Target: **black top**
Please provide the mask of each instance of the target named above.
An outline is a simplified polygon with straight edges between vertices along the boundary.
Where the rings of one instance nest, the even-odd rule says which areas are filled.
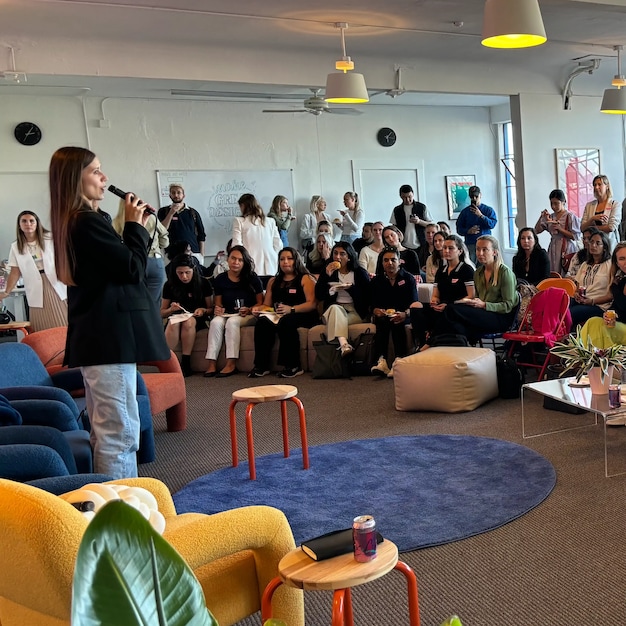
[[[68,247],[73,253],[74,261],[73,275],[76,286],[68,286],[68,330],[64,362],[71,367],[138,362],[169,359],[170,353],[165,341],[160,315],[145,285],[145,276],[149,235],[145,227],[133,222],[126,222],[122,239],[113,228],[98,212],[86,208],[79,211],[70,223]]]
[[[412,225],[410,222],[407,226],[406,214],[404,208],[404,204],[401,204],[393,208],[396,226],[404,233],[406,233],[406,229]],[[427,209],[426,205],[414,200],[411,212],[412,215],[417,215],[419,219],[424,220]],[[425,227],[414,223],[414,225],[420,246],[426,244],[425,235]]]
[[[241,281],[235,282],[229,279],[227,271],[218,275],[213,281],[214,290],[215,296],[222,296],[222,305],[227,313],[236,313],[236,299],[243,300],[242,306],[247,307],[253,307],[256,303],[256,295],[263,292],[263,287],[260,279],[256,274],[252,275],[249,283],[245,283]]]
[[[448,274],[448,267],[444,266],[438,269],[435,280],[439,294],[440,303],[444,303],[448,304],[461,299],[467,296],[465,282],[474,281],[474,269],[466,263],[461,262]]]
[[[187,241],[191,247],[192,252],[196,253],[200,252],[199,242],[206,241],[206,236],[202,221],[200,216],[196,210],[190,207],[186,208],[172,217],[168,230],[170,241],[172,243],[179,241]],[[157,217],[160,221],[164,220],[170,209],[170,205],[159,209]]]
[[[366,270],[357,265],[354,270],[354,284],[346,290],[353,300],[354,306],[358,314],[364,319],[368,313],[368,302],[370,278]],[[320,275],[315,287],[315,292],[317,300],[322,301],[324,310],[336,302],[337,298],[337,294],[329,295],[330,282],[339,282],[339,270],[335,270],[330,277],[324,272]]]
[[[513,257],[512,264],[512,268],[516,278],[525,280],[534,285],[536,285],[550,275],[550,261],[547,253],[545,250],[535,247],[530,255],[529,262],[528,271],[526,271],[525,260],[526,262],[525,254],[521,255],[517,254]]]
[[[290,281],[284,281],[276,277],[274,280],[271,291],[272,297],[272,306],[281,303],[289,306],[293,306],[305,303],[307,299],[302,283],[304,275],[296,277]],[[319,317],[316,309],[306,313],[298,313],[298,327],[311,327],[319,321]]]
[[[189,290],[185,291],[185,285],[179,281],[176,285],[169,281],[164,284],[163,291],[163,299],[176,302],[189,312],[192,313],[198,308],[206,308],[206,298],[212,296],[213,292],[210,281],[204,279],[200,279],[201,289],[201,293],[194,294],[189,284]]]
[[[617,283],[611,283],[611,292],[613,296],[613,302],[611,306],[616,312],[618,321],[626,324],[626,295],[624,295],[624,290],[626,286],[626,276],[622,276]]]
[[[386,275],[380,275],[373,278],[370,282],[370,302],[371,308],[392,309],[402,312],[409,308],[410,304],[418,300],[417,288],[414,276],[402,268],[400,268],[396,277],[396,282],[392,285]]]
[[[420,274],[420,265],[417,253],[411,249],[406,248],[399,253],[401,266],[408,272],[414,275]]]

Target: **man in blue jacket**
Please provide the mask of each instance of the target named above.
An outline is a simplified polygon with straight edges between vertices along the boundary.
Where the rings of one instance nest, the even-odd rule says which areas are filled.
[[[485,204],[481,203],[481,189],[477,186],[470,186],[468,193],[471,204],[461,211],[457,220],[457,233],[465,238],[465,242],[469,251],[472,261],[476,264],[476,242],[482,235],[492,235],[492,229],[497,225],[497,217],[493,208]]]

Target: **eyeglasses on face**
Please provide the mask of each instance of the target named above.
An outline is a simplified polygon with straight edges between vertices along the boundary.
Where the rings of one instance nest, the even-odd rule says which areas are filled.
[[[590,240],[589,243],[590,246],[602,246],[604,245],[602,241],[592,240]]]

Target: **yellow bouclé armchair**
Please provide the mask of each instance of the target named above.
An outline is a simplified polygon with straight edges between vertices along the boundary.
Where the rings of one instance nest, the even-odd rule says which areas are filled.
[[[166,520],[166,526],[163,536],[182,556],[198,578],[204,591],[207,605],[221,626],[228,626],[259,610],[262,593],[268,582],[277,575],[278,561],[295,546],[289,523],[283,513],[271,507],[252,506],[210,515],[192,513],[177,515],[170,493],[162,482],[147,477],[114,481],[121,484],[142,487],[153,493]],[[57,496],[28,485],[0,478],[0,626],[69,626],[71,610],[71,588],[76,556],[87,522],[81,513]],[[291,626],[304,626],[304,612],[302,592],[282,585],[274,600],[275,614]]]

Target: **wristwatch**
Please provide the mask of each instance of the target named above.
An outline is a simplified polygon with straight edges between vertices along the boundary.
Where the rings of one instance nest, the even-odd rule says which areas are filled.
[[[291,309],[291,313],[294,314],[296,313],[296,310],[294,306],[292,306]]]

